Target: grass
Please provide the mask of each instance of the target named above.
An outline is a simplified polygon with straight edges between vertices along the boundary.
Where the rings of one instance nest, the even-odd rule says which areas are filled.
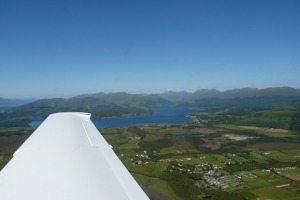
[[[294,157],[298,157],[299,159],[300,155],[300,149],[296,149],[298,150],[283,150],[282,152]]]
[[[266,151],[279,150],[291,150],[300,149],[300,145],[299,143],[289,142],[270,142],[266,143],[261,143],[253,145],[250,145],[246,147],[248,149],[253,151],[254,150],[262,150]]]
[[[173,145],[175,149],[181,152],[188,152],[195,153],[199,153],[199,149],[198,151],[193,145],[188,142],[183,138],[179,138],[181,139],[173,139],[173,144],[175,145]]]
[[[133,176],[142,188],[146,193],[150,199],[169,199],[178,200],[180,199],[176,194],[174,190],[170,187],[168,183],[160,179],[156,178],[154,178],[138,174],[132,173]]]
[[[139,164],[131,164],[126,166],[129,170],[130,171],[137,174],[140,174],[152,177],[156,177],[157,178],[161,177],[163,172],[168,168],[169,164],[170,163],[162,162],[150,162],[146,164],[137,165]]]
[[[288,137],[293,137],[296,135],[294,134],[289,132],[287,133],[278,133],[268,132],[263,133],[268,136],[281,138]]]
[[[205,160],[209,163],[213,165],[217,165],[222,166],[223,165],[221,161],[217,160],[215,156],[213,155],[212,155],[207,154],[202,156],[205,156]]]
[[[160,149],[160,153],[164,155],[168,154],[172,154],[189,153],[199,153],[199,149],[198,151],[194,146],[189,143],[184,139],[182,138],[177,138],[179,139],[174,139],[172,140],[173,144],[171,147],[168,147]]]
[[[247,160],[237,155],[233,156],[230,157],[230,158],[235,161],[239,163],[246,162],[247,162]]]
[[[269,199],[276,200],[286,199],[291,200],[298,199],[298,194],[292,190],[288,190],[291,188],[281,188],[275,187],[281,185],[289,184],[292,182],[291,181],[272,172],[263,172],[259,170],[254,170],[250,172],[244,171],[236,173],[241,176],[243,181],[246,183],[247,189],[243,188],[240,193],[249,199],[256,199],[265,200]]]
[[[14,154],[4,154],[6,155],[1,155],[0,158],[0,170],[4,167],[5,167],[6,164],[12,159],[13,155]]]
[[[280,170],[280,175],[281,175],[288,178],[293,180],[296,181],[300,181],[300,170],[298,167],[297,169],[285,170]]]
[[[269,143],[260,143],[246,147],[251,149],[250,158],[246,159],[242,157],[237,153],[233,156],[226,157],[222,154],[200,154],[200,151],[184,139],[172,139],[172,146],[160,148],[159,151],[164,160],[167,159],[177,162],[189,165],[197,165],[207,162],[213,165],[224,166],[224,163],[230,162],[233,163],[240,163],[252,160],[261,163],[265,163],[269,159],[274,159],[283,162],[288,162],[297,160],[300,155],[300,144],[296,143],[273,142]],[[151,199],[180,199],[174,191],[161,177],[170,164],[169,162],[155,162],[151,161],[145,165],[145,160],[142,165],[132,164],[130,158],[125,158],[127,153],[132,154],[140,147],[135,144],[141,140],[132,137],[139,136],[124,132],[117,136],[109,137],[112,141],[120,145],[117,152],[125,154],[122,160],[127,160],[124,163]],[[260,170],[254,170],[250,172],[244,171],[234,173],[241,176],[246,185],[236,190],[248,199],[255,199],[259,198],[260,200],[267,199],[296,199],[298,190],[290,179],[300,181],[300,170],[281,171],[281,175],[271,172],[263,172]],[[146,126],[142,128],[147,134],[144,140],[149,141],[154,141],[166,137],[166,134],[174,134],[187,131],[179,126],[172,127],[164,126]],[[283,137],[292,136],[295,134],[290,131],[287,133],[280,132],[276,133],[271,132],[267,132],[267,128],[259,127],[243,127],[230,124],[220,124],[215,127],[228,129],[233,131],[250,130],[257,133],[268,135],[275,137]],[[280,188],[276,187],[290,183],[290,186]],[[272,152],[267,155],[260,154],[263,152]],[[116,138],[121,138],[122,145]],[[188,153],[195,153],[189,156]],[[200,156],[205,158],[199,159]],[[278,192],[278,195],[273,193]],[[131,137],[133,139],[127,139]]]
[[[260,154],[260,153],[253,151],[251,152],[250,153],[251,159],[260,163],[265,163],[265,162],[268,158],[263,155]]]
[[[129,140],[129,139],[121,137],[115,136],[109,136],[105,135],[105,138],[109,144],[113,146],[117,146],[128,142]]]
[[[133,140],[129,140],[128,143],[131,144],[135,144],[139,142],[141,140],[137,139],[131,139]]]
[[[240,192],[240,193],[249,200],[256,200],[257,198],[257,196],[252,193],[250,192],[252,191],[244,191]]]
[[[166,169],[170,166],[170,162],[154,162],[157,160],[169,160],[178,163],[183,163],[188,169],[192,168],[196,165],[207,163],[224,167],[224,163],[241,163],[254,160],[260,163],[265,163],[270,158],[275,159],[281,162],[292,162],[300,159],[300,144],[295,142],[286,143],[282,142],[259,143],[251,146],[242,147],[241,151],[249,147],[251,150],[249,159],[245,159],[243,154],[238,151],[232,150],[235,156],[230,156],[224,153],[216,153],[221,151],[206,151],[210,154],[204,154],[205,148],[196,149],[193,145],[185,139],[171,139],[168,134],[186,133],[194,130],[188,129],[184,129],[184,125],[177,126],[159,125],[152,125],[150,126],[138,126],[136,131],[145,131],[139,135],[134,129],[122,128],[101,130],[108,142],[113,145],[115,150],[122,161],[151,199],[179,199],[174,190],[162,177],[167,173]],[[281,170],[279,174],[271,172],[261,172],[261,170],[245,171],[248,170],[243,168],[238,170],[246,170],[233,173],[240,175],[245,183],[245,185],[235,190],[249,199],[296,199],[299,189],[295,181],[300,181],[300,169],[290,170]],[[287,133],[280,132],[276,133],[271,132],[267,132],[267,128],[255,126],[243,127],[239,125],[229,124],[219,124],[214,126],[223,129],[228,129],[226,133],[245,132],[265,134],[274,137],[283,137],[300,135],[300,132],[290,131]],[[18,137],[1,137],[0,140],[0,157],[0,165],[7,162],[11,158],[11,154],[4,154],[14,152],[23,140]],[[135,154],[140,154],[142,151],[137,143],[142,146],[143,140],[154,143],[165,137],[171,140],[170,145],[159,147],[153,155],[148,152],[150,159],[136,157]],[[218,142],[217,140],[222,133],[215,138],[206,137],[214,142]],[[228,173],[224,168],[218,171],[227,175]],[[275,186],[290,184],[290,186],[279,188]],[[182,181],[176,174],[175,181],[179,182]],[[137,163],[140,159],[144,163],[140,164],[132,164],[132,162]],[[268,155],[262,155],[261,152],[272,152]],[[185,191],[187,190],[182,183],[181,188]],[[199,177],[195,176],[196,180],[200,180],[201,171]],[[175,189],[177,192],[181,190]],[[190,176],[194,174],[187,174]],[[201,190],[206,188],[199,188]]]
[[[19,148],[28,137],[29,136],[9,136],[7,137],[0,137],[0,154],[13,153]]]
[[[281,152],[279,151],[270,151],[270,154],[266,155],[266,157],[277,160],[281,162],[283,162],[294,161],[295,159],[295,157],[289,155]]]
[[[254,126],[263,127],[276,128],[287,129],[289,126],[291,122],[291,117],[292,113],[288,111],[278,111],[272,110],[274,111],[267,110],[269,111],[264,111],[258,112],[239,121],[239,123],[248,126]]]
[[[218,124],[214,125],[215,127],[228,129],[231,130],[249,130],[246,128],[244,128],[240,126],[232,124]]]
[[[288,200],[299,200],[299,194],[296,193],[285,188],[279,188],[271,186],[269,187],[265,187],[252,190],[251,193],[255,194],[260,200],[265,200],[269,199],[276,200],[283,200],[281,199]]]
[[[242,126],[231,124],[216,124],[215,127],[228,129],[234,131],[252,130],[253,131],[257,133],[266,135],[267,136],[282,138],[287,137],[293,137],[297,136],[297,133],[293,131],[292,131],[284,132],[288,130],[282,130],[282,132],[275,132],[279,130],[275,128],[273,133],[269,128],[265,127],[251,126]]]
[[[133,149],[137,149],[140,147],[138,145],[134,144],[123,144],[121,145],[116,149],[120,150]]]
[[[194,165],[203,164],[204,163],[203,159],[198,158],[194,158],[192,156],[190,160],[184,160],[181,162],[185,164]]]
[[[280,185],[287,184],[290,182],[289,180],[278,175],[272,172],[263,172],[260,170],[253,170],[252,173],[261,178],[266,180],[271,184],[274,186]]]
[[[235,173],[239,175],[240,175],[243,181],[246,182],[255,181],[257,177],[257,176],[251,173],[251,172],[246,171],[243,171]]]
[[[221,163],[230,162],[230,160],[223,156],[222,155],[215,154],[213,155],[214,159],[217,159],[215,160]]]
[[[160,149],[160,154],[164,154],[162,155],[167,154],[176,154],[179,152],[173,148],[175,147],[166,147],[168,148],[164,148]]]
[[[255,188],[259,188],[273,185],[266,180],[258,177],[252,180],[253,181],[249,181],[247,182],[246,180],[246,182],[247,186],[253,189]]]
[[[161,137],[157,135],[151,134],[147,134],[145,138],[144,137],[144,141],[154,141],[160,139],[161,139]]]

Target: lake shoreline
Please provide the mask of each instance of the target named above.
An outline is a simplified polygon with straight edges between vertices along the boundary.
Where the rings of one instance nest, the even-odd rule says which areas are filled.
[[[97,128],[115,128],[127,126],[150,125],[157,124],[178,125],[188,123],[193,123],[194,119],[191,114],[200,110],[198,108],[188,107],[166,106],[158,106],[149,108],[154,110],[153,114],[149,115],[133,115],[120,117],[94,118],[92,116],[91,120]],[[33,121],[29,125],[33,128],[37,128],[43,121],[42,119]]]

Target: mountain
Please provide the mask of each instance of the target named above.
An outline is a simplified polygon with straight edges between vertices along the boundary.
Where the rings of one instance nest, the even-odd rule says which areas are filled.
[[[55,108],[63,102],[66,100],[61,98],[60,98],[57,98],[53,99],[45,99],[37,100],[33,102],[14,108],[9,109],[5,112],[1,114],[1,119],[5,118],[9,118],[24,117],[24,116],[28,117],[33,116],[44,117],[54,112]]]
[[[165,99],[160,97],[159,95],[151,94],[147,95],[137,94],[129,94],[125,92],[120,92],[116,93],[110,93],[106,94],[104,93],[100,93],[85,95],[81,95],[70,98],[73,99],[80,99],[89,97],[91,98],[95,98],[104,101],[114,104],[121,105],[142,106],[154,106],[165,105],[169,105],[170,103],[169,101]]]
[[[300,89],[297,89],[289,87],[275,87],[271,88],[268,88],[257,90],[250,95],[251,96],[257,96],[255,97],[264,96],[290,96],[299,97],[300,95]]]
[[[14,108],[7,110],[3,113],[0,113],[0,119],[4,119],[13,117],[38,116],[43,118],[52,113],[69,111],[84,112],[89,112],[93,114],[93,116],[98,118],[105,117],[120,117],[124,115],[133,115],[150,114],[153,112],[147,107],[155,106],[176,105],[183,105],[199,107],[234,107],[249,106],[253,107],[262,106],[268,107],[282,105],[293,105],[300,106],[300,90],[289,87],[276,87],[272,88],[259,89],[253,88],[242,88],[224,91],[202,89],[191,93],[185,91],[177,92],[170,91],[160,94],[150,94],[146,95],[138,94],[129,94],[125,92],[111,93],[106,94],[104,93],[89,94],[79,95],[69,99],[56,98],[54,99],[42,99]],[[14,102],[0,98],[0,103]]]
[[[189,105],[193,106],[208,107],[218,107],[222,106],[241,107],[262,107],[285,106],[289,105],[300,106],[300,90],[298,89],[287,87],[276,87],[274,88],[257,89],[255,88],[245,88],[229,90],[213,95],[208,98],[205,98],[202,96],[189,102]]]
[[[191,98],[192,97],[192,93],[191,93],[184,91],[177,92],[173,91],[169,91],[159,94],[158,95],[162,98],[167,100],[171,102],[185,102]]]
[[[86,94],[78,95],[71,98],[85,98],[89,97],[96,98],[101,98],[105,96],[106,96],[106,94],[101,92],[93,94]]]
[[[97,93],[97,95],[88,95],[89,97],[85,95],[81,95],[68,99],[57,98],[51,99],[41,99],[19,107],[11,109],[0,115],[0,119],[11,118],[13,117],[36,116],[44,118],[53,113],[58,112],[87,112],[92,113],[92,116],[97,118],[110,117],[120,117],[124,115],[131,115],[152,114],[153,111],[145,107],[149,106],[170,105],[170,102],[162,98],[157,95],[150,95],[130,94],[123,92],[119,93],[114,93],[99,95],[101,93]]]
[[[277,97],[281,96],[290,97],[296,97],[300,96],[300,90],[298,89],[293,88],[289,87],[275,87],[273,88],[258,89],[256,88],[241,88],[224,91],[220,91],[212,89],[212,90],[203,89],[195,91],[194,93],[185,92],[185,91],[178,92],[170,91],[163,93],[159,94],[159,96],[169,101],[178,103],[187,102],[192,102],[196,100],[203,99],[209,99],[213,98],[220,99],[232,99],[239,98],[262,97],[272,97],[277,96]]]
[[[215,96],[215,97],[225,99],[240,98],[252,96],[253,93],[259,90],[260,89],[254,88],[237,88],[239,89],[234,89],[225,91],[220,93],[216,95]]]
[[[188,92],[184,91],[177,92],[173,91],[170,91],[159,94],[159,96],[169,101],[179,103],[188,102],[197,99],[208,98],[215,97],[222,92],[217,90],[213,90],[201,89],[202,90],[198,90],[193,93]]]
[[[293,88],[289,87],[275,87],[271,88],[266,88],[262,89],[252,88],[244,88],[229,90],[222,92],[212,96],[210,97],[222,98],[220,99],[233,98],[238,98],[257,97],[261,97],[280,96],[300,96],[300,89]]]
[[[205,89],[200,89],[202,90],[198,90],[193,93],[192,98],[192,99],[196,99],[209,98],[214,97],[220,94],[221,93],[223,92],[213,89],[209,90]]]

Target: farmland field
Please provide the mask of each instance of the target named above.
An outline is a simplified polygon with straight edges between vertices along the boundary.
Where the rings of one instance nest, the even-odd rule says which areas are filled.
[[[100,132],[107,141],[127,168],[151,199],[171,199],[177,200],[181,199],[194,200],[206,198],[217,199],[247,199],[260,200],[299,199],[300,193],[300,134],[298,130],[290,130],[287,126],[289,113],[276,111],[255,111],[254,114],[235,116],[234,120],[228,121],[233,118],[231,113],[229,119],[224,112],[217,112],[207,116],[202,121],[200,117],[194,123],[178,125],[147,125],[113,128],[101,128]],[[0,129],[0,165],[1,169],[11,158],[13,153],[25,140],[31,134],[17,129]],[[277,126],[271,127],[272,124],[283,118],[282,123]],[[179,135],[181,137],[173,137]],[[218,120],[217,115],[220,115]]]

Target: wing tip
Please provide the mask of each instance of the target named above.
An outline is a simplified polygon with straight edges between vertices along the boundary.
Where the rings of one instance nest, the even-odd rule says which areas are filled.
[[[91,113],[83,112],[57,112],[59,113],[54,113],[49,116],[65,115],[74,116],[90,120],[91,116]]]

